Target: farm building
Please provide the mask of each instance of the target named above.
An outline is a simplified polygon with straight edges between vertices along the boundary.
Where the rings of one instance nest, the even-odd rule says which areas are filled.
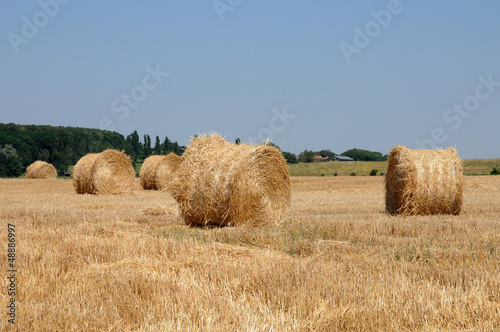
[[[347,156],[334,155],[336,156],[334,156],[335,160],[340,161],[353,161],[355,160]]]

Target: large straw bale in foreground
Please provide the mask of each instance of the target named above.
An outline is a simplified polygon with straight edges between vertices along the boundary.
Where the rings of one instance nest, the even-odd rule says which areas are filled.
[[[229,143],[216,134],[193,139],[183,154],[183,161],[170,187],[170,191],[179,204],[181,212],[187,224],[204,226],[249,225],[261,225],[267,223],[273,223],[277,224],[283,221],[290,201],[290,181],[288,169],[286,162],[277,148],[264,145],[259,146],[251,145],[237,145]]]
[[[76,192],[80,194],[92,193],[91,176],[91,169],[96,159],[100,155],[97,153],[93,153],[83,156],[77,163],[73,169],[73,185]]]
[[[129,157],[124,153],[114,150],[107,150],[98,154],[90,154],[80,159],[74,170],[74,185],[77,193],[102,194],[119,194],[132,192],[135,178],[135,172]]]
[[[152,155],[144,160],[140,172],[140,183],[144,190],[154,190],[158,189],[156,181],[156,173],[158,169],[159,163],[163,160],[164,156],[156,155]]]
[[[443,214],[460,214],[463,198],[463,181],[462,166],[457,152],[453,147],[445,150],[411,150],[403,146],[395,146],[390,153],[385,181],[386,187],[386,209],[389,214],[418,215]]]
[[[173,153],[169,153],[169,154],[163,157],[159,164],[156,172],[155,181],[158,190],[168,190],[170,185],[173,180],[176,173],[183,161],[181,157]]]
[[[42,161],[38,160],[40,161],[36,161],[26,168],[26,178],[31,179],[56,179],[57,177],[57,171],[53,165],[49,163]]]

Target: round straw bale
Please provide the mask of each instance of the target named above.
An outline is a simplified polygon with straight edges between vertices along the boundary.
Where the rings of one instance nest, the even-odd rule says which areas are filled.
[[[156,155],[152,155],[144,160],[140,172],[140,183],[144,190],[157,190],[158,188],[155,178],[156,178],[156,174],[159,164],[163,160],[164,156]]]
[[[453,147],[445,150],[411,150],[403,146],[396,146],[390,152],[385,180],[386,190],[386,211],[391,214],[416,215],[447,214],[460,214],[463,198],[463,181],[462,166],[457,152]]]
[[[56,179],[57,177],[57,171],[53,165],[43,161],[38,160],[40,161],[36,161],[26,168],[26,178],[31,179]]]
[[[91,175],[90,171],[95,161],[100,154],[94,153],[92,154],[88,154],[82,157],[77,163],[74,167],[72,177],[73,175],[73,184],[75,191],[79,194],[92,194]]]
[[[157,169],[156,173],[155,180],[156,185],[159,190],[168,190],[170,184],[174,178],[175,174],[184,160],[181,157],[173,153],[169,153],[169,154],[165,156],[160,162]]]
[[[186,149],[183,155],[183,160],[170,187],[170,191],[179,204],[186,224],[204,226],[251,225],[255,226],[267,223],[282,223],[290,201],[290,179],[287,165],[281,153],[277,148],[265,145],[258,146],[242,144],[238,145],[229,143],[219,136],[215,134],[209,136],[195,137]]]
[[[93,164],[90,171],[92,194],[117,194],[128,193],[133,190],[135,178],[135,172],[130,159],[125,153],[114,150],[108,149],[98,155]]]

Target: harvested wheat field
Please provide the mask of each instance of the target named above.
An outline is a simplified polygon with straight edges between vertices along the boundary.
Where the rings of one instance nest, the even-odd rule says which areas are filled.
[[[7,223],[16,224],[16,327],[21,331],[274,331],[291,330],[314,331],[497,331],[500,327],[500,176],[471,176],[464,179],[464,197],[461,215],[391,216],[385,212],[384,178],[380,177],[293,177],[290,211],[286,221],[279,226],[203,228],[186,226],[180,216],[176,202],[167,192],[141,190],[138,178],[132,194],[119,196],[77,195],[70,180],[0,179],[0,214],[3,227],[1,258],[5,285],[7,265]],[[7,322],[6,307],[10,297],[5,286],[0,287],[0,301],[4,309],[0,323],[0,331],[13,326]]]

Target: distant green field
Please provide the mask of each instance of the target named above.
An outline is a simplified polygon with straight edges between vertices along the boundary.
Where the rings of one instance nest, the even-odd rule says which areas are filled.
[[[303,163],[289,165],[290,175],[293,176],[336,176],[350,176],[353,172],[358,176],[368,176],[373,169],[377,169],[377,176],[385,175],[387,167],[387,162],[373,162],[353,161],[349,162],[331,161],[329,162]],[[480,160],[474,159],[464,160],[462,162],[465,175],[489,175],[493,168],[500,169],[500,159],[482,159]],[[135,168],[137,174],[139,174],[142,162],[137,162]],[[73,166],[69,166],[68,172],[72,172]]]
[[[353,172],[357,175],[366,176],[374,169],[378,170],[377,176],[385,175],[387,167],[387,162],[372,162],[352,161],[348,162],[334,161],[329,162],[303,163],[289,165],[290,175],[293,176],[335,176],[336,173],[339,176],[350,176]],[[462,160],[464,175],[489,175],[494,167],[498,169],[500,168],[500,159],[489,159],[479,160],[472,159],[470,160]]]

